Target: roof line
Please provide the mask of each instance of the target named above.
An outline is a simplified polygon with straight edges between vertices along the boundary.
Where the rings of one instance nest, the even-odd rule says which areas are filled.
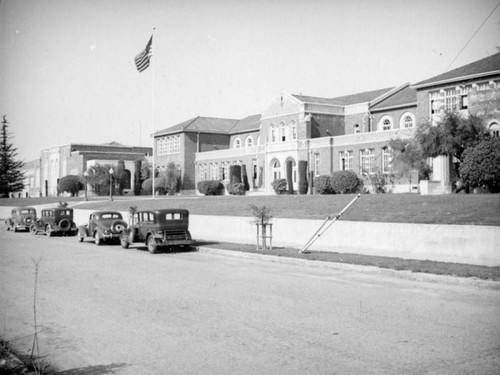
[[[369,102],[369,107],[370,107],[379,103],[389,97],[404,89],[405,88],[411,84],[408,82],[404,84],[397,87],[395,87],[386,92],[382,94],[378,97],[370,101]]]
[[[413,88],[418,89],[427,87],[440,85],[453,82],[467,80],[484,77],[492,75],[500,74],[500,70],[493,70],[495,71],[491,71],[482,73],[477,73],[465,76],[451,78],[439,81],[429,82],[428,83],[412,85]]]

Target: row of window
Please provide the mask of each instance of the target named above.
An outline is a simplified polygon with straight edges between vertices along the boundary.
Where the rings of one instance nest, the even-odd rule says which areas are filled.
[[[177,135],[173,136],[168,136],[160,138],[157,139],[157,154],[160,155],[165,155],[176,154],[180,152],[180,135]]]
[[[245,147],[252,147],[254,144],[253,137],[249,135],[245,139]],[[242,142],[240,138],[235,138],[233,142],[233,147],[236,148],[241,148],[242,146]],[[260,136],[258,136],[257,140],[257,144],[261,143],[260,142]]]
[[[290,141],[297,140],[298,137],[297,132],[297,126],[296,122],[292,120],[288,125],[282,122],[278,125],[270,124],[269,129],[269,138],[272,144],[273,143],[286,142]]]
[[[415,126],[415,115],[410,112],[406,112],[400,117],[399,124],[399,128],[411,128]],[[392,117],[388,115],[384,115],[378,122],[378,130],[382,131],[391,130],[394,128],[394,123]],[[359,133],[359,126],[357,132],[355,127],[355,133]]]
[[[377,168],[375,156],[375,149],[372,148],[359,151],[359,174],[370,174],[375,173]],[[392,165],[393,151],[388,147],[383,147],[381,151],[381,172],[387,174],[392,172]],[[339,152],[339,170],[354,170],[355,168],[353,161],[353,151],[346,151]],[[319,168],[315,168],[317,175]],[[319,160],[319,154],[316,155]]]

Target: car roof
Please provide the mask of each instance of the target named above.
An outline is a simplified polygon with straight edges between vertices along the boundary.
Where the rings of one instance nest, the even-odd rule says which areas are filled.
[[[137,213],[144,212],[153,212],[158,214],[171,213],[182,213],[187,214],[190,212],[186,209],[154,209],[150,210],[141,210],[137,211]]]
[[[106,211],[102,210],[104,211],[96,211],[92,212],[91,216],[92,215],[96,215],[109,214],[117,214],[121,215],[121,213],[117,211]]]

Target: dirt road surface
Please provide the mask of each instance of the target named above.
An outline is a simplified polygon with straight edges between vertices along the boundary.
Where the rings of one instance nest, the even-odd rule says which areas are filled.
[[[75,237],[57,238],[1,231],[0,236],[0,336],[24,351],[31,349],[34,331],[33,300],[35,271],[34,262],[40,260],[36,303],[40,351],[56,370],[77,374],[339,374],[498,374],[500,370],[500,292],[494,290],[402,280],[382,276],[327,269],[310,268],[196,252],[152,254],[134,249],[123,250],[120,246],[97,246],[90,242],[78,243]]]

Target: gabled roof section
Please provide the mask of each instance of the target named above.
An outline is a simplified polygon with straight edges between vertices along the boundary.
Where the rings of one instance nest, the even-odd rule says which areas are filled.
[[[407,83],[400,90],[384,99],[380,100],[370,107],[370,110],[377,110],[401,107],[415,105],[416,107],[417,98],[417,94],[416,90]]]
[[[231,134],[233,134],[251,131],[259,130],[260,128],[261,114],[256,114],[258,115],[252,115],[244,118],[238,121],[237,122],[230,131]]]
[[[360,103],[364,103],[372,101],[394,89],[395,88],[386,88],[354,94],[338,97],[332,99],[338,104],[345,105],[351,105]]]
[[[230,130],[234,127],[238,120],[232,119],[217,118],[207,117],[199,117],[194,118],[168,128],[162,130],[155,133],[154,136],[178,133],[181,132],[193,132],[214,133],[229,134]]]
[[[110,146],[125,147],[129,147],[115,141],[113,141],[111,142],[100,144],[102,146]]]
[[[303,103],[316,104],[336,105],[340,105],[343,103],[338,102],[333,99],[319,97],[307,96],[299,94],[299,95],[295,94],[291,94],[291,96]]]
[[[428,79],[422,81],[415,84],[414,87],[418,89],[419,88],[436,85],[449,83],[468,79],[484,77],[493,74],[500,74],[500,52],[493,55],[474,62]]]

